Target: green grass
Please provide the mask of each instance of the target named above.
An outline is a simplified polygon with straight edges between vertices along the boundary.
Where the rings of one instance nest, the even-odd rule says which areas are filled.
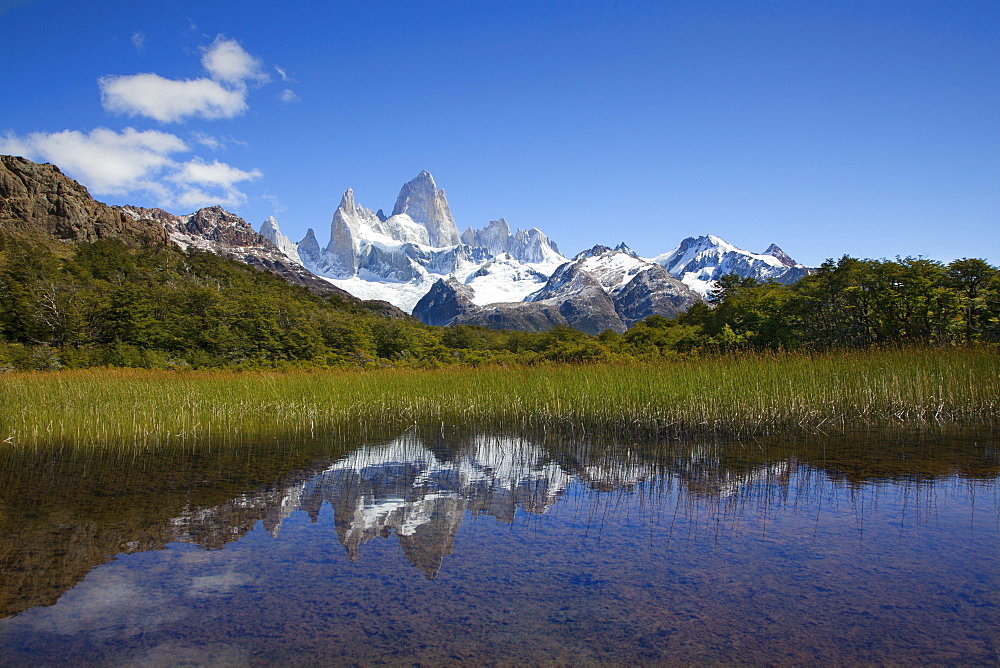
[[[919,423],[995,419],[1000,409],[1000,349],[982,348],[872,350],[811,355],[794,353],[721,357],[673,362],[430,370],[283,372],[169,372],[103,369],[76,371],[8,373],[0,378],[0,440],[10,447],[56,443],[154,446],[169,443],[241,442],[293,435],[371,436],[394,433],[412,426],[534,432],[600,432],[672,438],[704,434],[753,435],[853,428],[865,424],[889,422]]]

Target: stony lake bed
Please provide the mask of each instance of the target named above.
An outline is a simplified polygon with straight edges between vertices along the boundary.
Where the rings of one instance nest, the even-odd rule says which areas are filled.
[[[71,663],[213,664],[298,663],[852,663],[995,664],[1000,658],[1000,449],[993,425],[982,422],[764,438],[650,442],[589,436],[525,436],[415,428],[381,438],[350,442],[318,435],[208,448],[15,448],[4,452],[0,495],[0,661],[8,665]]]

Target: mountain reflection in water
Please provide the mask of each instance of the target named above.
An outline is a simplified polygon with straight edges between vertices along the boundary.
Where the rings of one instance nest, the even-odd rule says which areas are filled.
[[[436,577],[444,558],[452,552],[456,536],[466,513],[473,517],[487,516],[504,523],[513,523],[518,510],[533,514],[544,514],[576,480],[594,491],[649,492],[655,486],[670,486],[679,479],[691,495],[722,500],[760,486],[786,486],[794,463],[784,460],[735,471],[722,467],[719,459],[700,448],[686,448],[682,456],[660,463],[638,459],[636,453],[614,451],[615,459],[587,459],[585,453],[561,451],[561,460],[535,443],[520,439],[479,436],[434,452],[418,437],[404,437],[382,445],[360,448],[322,470],[279,487],[246,494],[216,507],[199,509],[171,519],[175,540],[219,547],[219,537],[237,538],[248,530],[246,521],[232,521],[253,508],[272,537],[279,535],[283,521],[297,511],[304,511],[315,524],[325,503],[331,507],[337,534],[349,560],[358,562],[363,544],[376,538],[396,537],[406,560],[430,578]]]
[[[0,477],[0,617],[0,648],[0,661],[45,660],[52,640],[33,626],[67,591],[84,597],[89,574],[100,568],[129,568],[126,555],[181,549],[171,544],[188,543],[209,549],[251,555],[260,574],[251,577],[232,565],[223,573],[187,575],[190,595],[255,591],[259,600],[301,601],[296,615],[313,605],[334,606],[324,631],[332,643],[360,620],[354,606],[370,607],[363,628],[408,626],[413,641],[385,640],[375,656],[366,644],[314,647],[310,656],[351,661],[465,661],[506,658],[517,661],[665,660],[677,629],[666,634],[663,619],[627,603],[691,586],[693,599],[667,598],[659,615],[675,616],[770,581],[801,583],[795,601],[810,601],[831,616],[833,583],[802,580],[819,555],[830,560],[819,580],[859,568],[851,557],[870,544],[887,563],[900,551],[906,571],[943,549],[955,560],[968,540],[995,541],[998,534],[998,450],[991,429],[980,432],[925,432],[751,443],[631,444],[586,440],[556,442],[486,435],[451,437],[414,432],[351,450],[306,443],[235,450],[133,453],[88,451],[6,452]],[[453,647],[432,653],[422,621],[359,599],[337,585],[316,600],[316,581],[262,586],[290,567],[288,548],[305,564],[320,564],[341,581],[391,602],[402,587],[422,590],[395,568],[384,545],[398,545],[398,554],[430,585],[456,589],[468,615],[500,615],[504,606],[538,605],[540,634],[570,634],[580,644],[576,654],[552,654],[522,638],[522,656],[482,645],[494,630],[470,631],[481,649],[464,654]],[[496,601],[475,603],[461,590],[483,576],[483,568],[508,582]],[[991,660],[996,633],[969,641],[977,648],[936,655],[939,661]],[[184,609],[178,599],[161,616],[177,635],[205,633],[203,623],[178,632],[201,608]],[[335,538],[352,570],[328,562],[305,532]],[[604,616],[600,642],[591,647],[573,633],[596,633],[581,627],[591,605]],[[1000,621],[995,596],[982,601],[964,592],[985,627]],[[736,627],[755,616],[736,598],[732,607],[712,613]],[[668,656],[711,661],[745,660],[716,643],[715,650]],[[126,654],[79,654],[81,660],[141,660],[136,631]],[[786,647],[778,655],[770,645],[751,660],[801,660],[810,656]],[[239,661],[289,659],[274,646],[240,655]],[[946,534],[929,544],[923,527],[940,525],[969,536]],[[902,657],[856,651],[827,658],[881,660]],[[919,584],[948,592],[947,573]],[[244,613],[268,619],[273,612],[256,601]],[[711,626],[705,611],[697,611],[683,623]],[[985,567],[979,563],[947,568],[977,574]],[[381,583],[376,591],[370,580],[357,580],[366,570]],[[881,542],[894,535],[895,546],[883,554]],[[963,555],[989,563],[997,554]],[[511,528],[499,535],[481,521]],[[211,656],[194,654],[193,662],[211,662]],[[341,610],[355,610],[336,623]]]

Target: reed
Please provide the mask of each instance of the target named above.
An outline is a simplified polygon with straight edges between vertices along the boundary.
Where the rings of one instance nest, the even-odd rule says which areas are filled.
[[[975,347],[947,349],[907,348],[809,354],[785,353],[726,356],[665,362],[418,370],[250,372],[191,371],[181,372],[122,369],[9,373],[0,378],[0,441],[8,447],[55,443],[158,446],[163,444],[256,441],[293,435],[379,436],[408,428],[412,425],[564,433],[599,431],[641,437],[679,438],[708,434],[747,436],[797,431],[837,430],[886,421],[916,423],[995,419],[1000,409],[1000,349]]]

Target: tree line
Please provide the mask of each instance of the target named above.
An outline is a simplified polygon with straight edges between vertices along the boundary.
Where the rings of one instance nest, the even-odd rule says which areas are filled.
[[[858,347],[889,344],[950,344],[1000,340],[1000,271],[982,259],[958,259],[946,264],[924,258],[898,258],[894,260],[857,259],[846,256],[837,261],[827,260],[813,273],[788,286],[729,275],[720,279],[707,304],[697,304],[682,317],[683,321],[699,326],[703,335],[720,345],[777,348],[809,348]]]
[[[774,348],[822,348],[914,343],[933,345],[1000,340],[1000,271],[982,260],[962,259],[945,265],[928,259],[860,260],[847,257],[824,263],[816,272],[789,286],[726,275],[707,303],[698,303],[675,320],[652,316],[622,334],[609,331],[594,337],[564,326],[542,333],[491,330],[477,326],[430,327],[410,318],[392,319],[356,300],[320,295],[287,284],[279,277],[209,253],[166,246],[131,245],[115,239],[72,245],[0,232],[0,370],[106,366],[166,368],[224,368],[481,364],[650,359],[718,350]]]

